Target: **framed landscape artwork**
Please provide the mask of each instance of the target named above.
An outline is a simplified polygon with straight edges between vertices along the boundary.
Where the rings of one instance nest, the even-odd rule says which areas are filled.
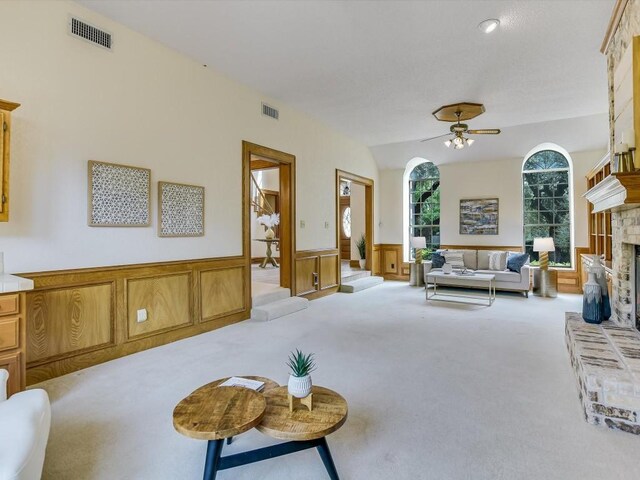
[[[143,168],[95,161],[88,161],[88,226],[134,227],[149,226],[151,222],[150,215],[150,184],[151,170]]]
[[[158,182],[159,212],[158,236],[163,237],[191,237],[204,235],[204,187],[166,182]]]
[[[488,199],[464,199],[460,200],[460,228],[459,233],[466,235],[498,235],[499,202],[498,198],[490,198]]]

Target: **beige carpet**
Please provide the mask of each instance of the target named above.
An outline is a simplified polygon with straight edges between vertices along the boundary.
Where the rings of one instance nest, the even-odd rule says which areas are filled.
[[[316,353],[319,367],[313,378],[315,383],[340,391],[350,403],[348,423],[328,438],[341,479],[582,479],[640,479],[639,437],[588,425],[583,419],[563,337],[564,311],[580,309],[580,296],[565,295],[553,300],[502,294],[491,308],[425,304],[423,292],[404,283],[390,282],[353,295],[339,294],[311,302],[309,309],[265,324],[249,321],[104,364],[41,384],[53,400],[53,422],[43,478],[60,480],[107,479],[201,479],[206,443],[188,439],[173,431],[171,414],[176,402],[199,386],[224,375],[260,374],[284,383],[288,377],[284,363],[290,350],[299,348]],[[311,480],[328,478],[316,451],[307,451],[219,473],[219,479]],[[255,431],[240,436],[224,453],[234,453],[273,442]]]

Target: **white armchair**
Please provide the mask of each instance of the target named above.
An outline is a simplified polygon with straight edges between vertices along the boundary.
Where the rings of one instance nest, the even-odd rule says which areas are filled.
[[[39,389],[33,389],[17,393],[7,399],[6,390],[8,375],[6,370],[0,369],[0,480],[39,480],[42,475],[45,453],[50,428],[51,414],[50,403],[46,391]]]

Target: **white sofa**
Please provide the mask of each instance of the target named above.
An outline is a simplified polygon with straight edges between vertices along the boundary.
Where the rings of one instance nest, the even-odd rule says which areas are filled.
[[[463,250],[457,249],[448,251],[462,252],[465,267],[478,273],[495,274],[495,287],[497,290],[521,292],[528,297],[528,293],[530,288],[530,267],[528,263],[522,267],[520,273],[507,270],[501,271],[489,270],[489,255],[494,250]],[[453,286],[463,286],[468,288],[468,283],[463,279],[462,281],[454,276],[438,279],[438,284]],[[433,268],[431,260],[424,263],[424,271],[425,285],[429,285],[430,282],[428,276],[431,271],[441,271],[441,268]]]
[[[6,386],[8,378],[8,372],[0,368],[0,480],[39,480],[42,475],[46,447],[49,435],[51,415],[50,403],[46,391],[39,389],[33,389],[14,394],[7,400],[6,395]]]

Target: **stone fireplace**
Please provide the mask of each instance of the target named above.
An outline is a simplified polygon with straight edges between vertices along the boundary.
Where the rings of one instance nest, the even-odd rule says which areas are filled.
[[[640,321],[636,313],[640,310],[640,292],[637,288],[640,284],[640,207],[612,213],[612,220],[612,315],[611,320],[598,325],[586,324],[579,313],[567,313],[565,338],[578,386],[579,395],[587,422],[640,435],[640,327]]]
[[[613,272],[612,285],[612,321],[621,326],[637,328],[637,318],[636,313],[640,308],[635,307],[638,296],[636,289],[636,246],[640,245],[640,208],[635,208],[612,214],[612,244],[613,263],[612,268]]]

